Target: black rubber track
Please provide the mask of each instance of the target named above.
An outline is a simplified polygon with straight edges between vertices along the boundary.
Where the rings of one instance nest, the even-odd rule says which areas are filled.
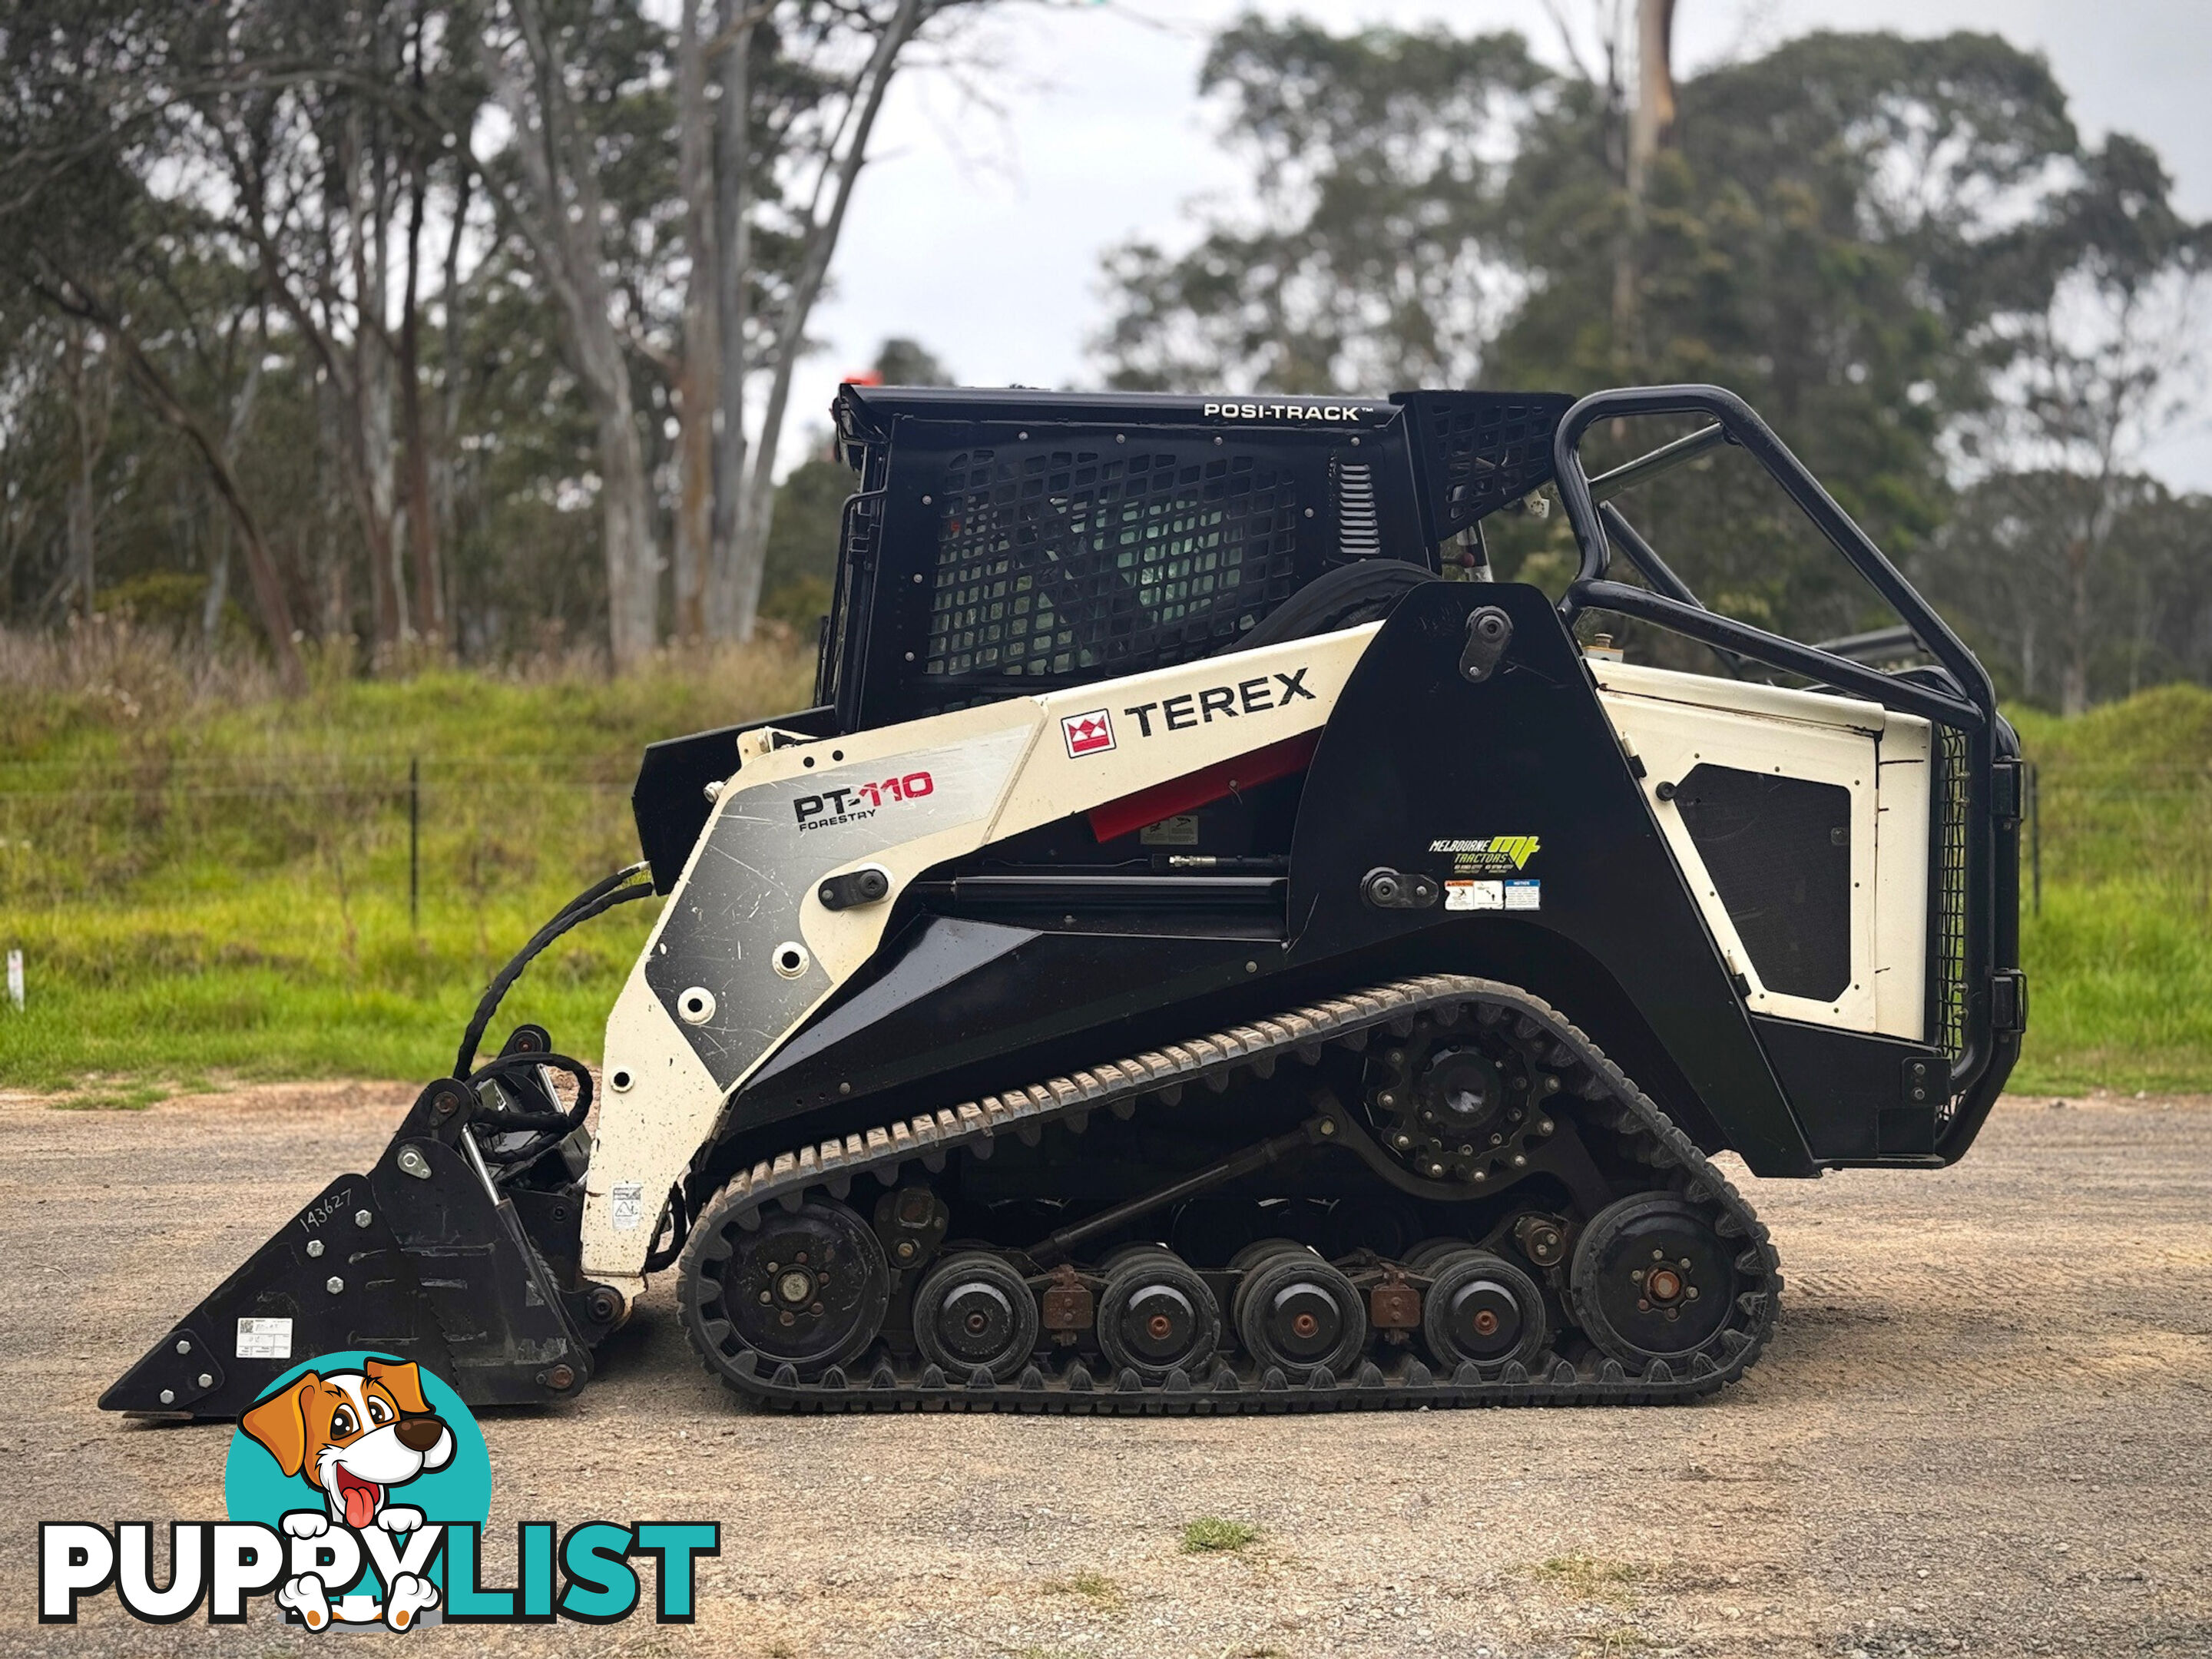
[[[1137,1056],[781,1155],[737,1176],[698,1222],[684,1258],[679,1296],[687,1336],[708,1368],[740,1396],[780,1408],[805,1411],[1005,1411],[1154,1415],[1523,1405],[1664,1404],[1704,1398],[1740,1377],[1758,1358],[1771,1332],[1783,1279],[1765,1227],[1711,1161],[1585,1036],[1543,1001],[1513,986],[1466,975],[1432,975],[1380,985]],[[1469,1364],[1444,1377],[1410,1354],[1384,1368],[1368,1359],[1341,1378],[1322,1369],[1301,1383],[1218,1359],[1204,1376],[1172,1373],[1164,1383],[1146,1385],[1132,1372],[1099,1376],[1081,1362],[1030,1366],[1005,1383],[980,1369],[969,1377],[948,1377],[939,1367],[881,1358],[862,1376],[834,1367],[811,1381],[702,1324],[693,1292],[703,1241],[734,1221],[750,1230],[769,1203],[793,1210],[814,1190],[843,1200],[858,1174],[893,1184],[909,1161],[937,1172],[957,1151],[987,1156],[994,1138],[1012,1133],[1032,1146],[1047,1129],[1066,1130],[1101,1109],[1127,1118],[1143,1103],[1172,1109],[1194,1082],[1222,1091],[1241,1071],[1268,1078],[1279,1060],[1315,1061],[1326,1046],[1362,1049],[1378,1029],[1406,1034],[1420,1014],[1455,1011],[1455,1018],[1486,1006],[1535,1026],[1569,1094],[1580,1097],[1583,1130],[1609,1130],[1654,1171],[1651,1190],[1672,1192],[1711,1214],[1717,1232],[1742,1244],[1735,1264],[1746,1285],[1716,1340],[1680,1370],[1657,1359],[1633,1376],[1613,1358],[1578,1365],[1551,1352],[1486,1378]]]

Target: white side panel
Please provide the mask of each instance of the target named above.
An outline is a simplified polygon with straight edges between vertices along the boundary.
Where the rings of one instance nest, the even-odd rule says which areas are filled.
[[[1602,702],[1617,731],[1646,768],[1644,786],[1668,845],[1731,965],[1752,987],[1747,1006],[1756,1012],[1839,1028],[1917,1039],[1924,1024],[1929,729],[1927,721],[1854,698],[1592,659]],[[1784,994],[1766,988],[1726,910],[1678,809],[1657,795],[1660,783],[1677,781],[1701,762],[1839,786],[1850,791],[1850,985],[1832,1003]]]
[[[1898,716],[1875,702],[1833,693],[1815,692],[1590,658],[1585,659],[1603,690],[1620,694],[1878,735]]]
[[[1666,839],[1732,968],[1746,975],[1753,988],[1747,1004],[1755,1012],[1858,1030],[1875,1030],[1876,1009],[1869,969],[1873,951],[1871,891],[1875,879],[1875,741],[1862,732],[1607,693],[1601,699],[1618,729],[1628,735],[1648,769],[1644,783]],[[1832,1004],[1769,991],[1729,915],[1675,804],[1658,799],[1658,784],[1679,781],[1702,762],[1844,787],[1850,792],[1850,984]]]
[[[643,1267],[669,1191],[720,1115],[724,1094],[643,978],[645,957],[640,956],[611,1014],[607,1030],[602,1097],[592,1159],[586,1173],[580,1255],[585,1273],[613,1285],[630,1302],[644,1289]],[[622,1203],[615,1202],[617,1185],[624,1187]]]
[[[1877,1031],[1915,1040],[1926,1040],[1933,760],[1931,725],[1921,717],[1893,714],[1879,745],[1875,977]]]
[[[688,915],[686,892],[703,858],[740,857],[747,877],[744,931],[803,941],[811,957],[799,1002],[768,959],[731,963],[733,978],[716,996],[739,999],[751,985],[762,1009],[743,1009],[769,1037],[744,1067],[747,1076],[875,952],[899,893],[924,870],[985,845],[1319,729],[1380,623],[1030,699],[1016,699],[885,728],[778,749],[749,760],[723,793],[609,1019],[605,1057],[610,1089],[586,1186],[582,1267],[593,1279],[635,1285],[667,1194],[712,1130],[726,1096],[645,978],[671,921]],[[879,787],[866,815],[801,829],[789,807],[793,790],[884,783],[911,770],[897,763],[919,755],[956,756],[960,785],[908,801]],[[889,899],[839,912],[823,907],[817,892],[823,878],[872,865],[890,877]],[[625,1226],[635,1203],[643,1220]]]

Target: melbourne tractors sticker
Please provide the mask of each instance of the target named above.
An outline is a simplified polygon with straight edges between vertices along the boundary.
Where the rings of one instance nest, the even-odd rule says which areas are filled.
[[[337,1625],[402,1632],[425,1623],[612,1622],[630,1616],[647,1593],[635,1558],[647,1557],[656,1620],[689,1623],[694,1616],[696,1559],[720,1553],[717,1523],[585,1522],[560,1534],[550,1521],[520,1523],[514,1586],[487,1585],[479,1546],[490,1507],[491,1476],[484,1437],[467,1407],[447,1383],[415,1364],[359,1351],[319,1356],[281,1377],[242,1418],[229,1449],[224,1485],[228,1522],[173,1522],[167,1584],[156,1588],[151,1522],[42,1522],[40,1547],[40,1622],[76,1623],[80,1599],[112,1589],[123,1610],[146,1622],[176,1623],[204,1606],[209,1623],[244,1623],[251,1598],[267,1595],[286,1620],[319,1633]]]
[[[1541,884],[1535,878],[1514,879],[1540,848],[1537,836],[1505,836],[1478,838],[1431,840],[1430,854],[1450,857],[1452,872],[1443,883],[1446,910],[1535,909],[1541,908]]]

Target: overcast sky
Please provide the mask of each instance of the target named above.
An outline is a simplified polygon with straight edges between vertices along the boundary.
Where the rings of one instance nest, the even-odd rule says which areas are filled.
[[[1236,0],[1064,0],[1059,10],[1012,9],[988,27],[1001,64],[991,79],[1002,113],[993,117],[930,75],[897,82],[879,125],[877,156],[860,182],[814,331],[827,346],[800,371],[783,461],[792,465],[843,375],[868,363],[883,337],[904,335],[926,343],[967,384],[1092,385],[1098,374],[1085,347],[1106,315],[1097,279],[1101,251],[1138,235],[1176,243],[1193,196],[1237,194],[1243,175],[1220,148],[1194,88],[1211,31],[1245,9],[1315,17],[1333,24],[1447,22],[1459,29],[1522,27],[1542,56],[1558,57],[1543,9],[1530,0],[1312,0],[1305,5]],[[2187,211],[2212,215],[2212,3],[2198,0],[1679,0],[1677,72],[1756,51],[1818,26],[1936,34],[1957,28],[1993,29],[2050,58],[2081,126],[2093,137],[2117,127],[2149,141],[2164,157]],[[2212,420],[2199,415],[2163,441],[2149,459],[2153,469],[2180,486],[2212,489]]]

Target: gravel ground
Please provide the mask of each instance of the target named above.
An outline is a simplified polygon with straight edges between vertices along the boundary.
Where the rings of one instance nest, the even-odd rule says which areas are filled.
[[[599,1381],[571,1407],[488,1419],[495,1486],[489,1565],[506,1565],[515,1518],[720,1519],[725,1553],[702,1570],[698,1625],[420,1631],[410,1649],[854,1656],[1661,1655],[2212,1654],[2212,1100],[2008,1100],[1964,1166],[1945,1173],[1851,1172],[1810,1183],[1744,1182],[1780,1247],[1789,1285],[1778,1337],[1750,1378],[1711,1403],[1677,1409],[1446,1413],[1223,1421],[930,1418],[793,1419],[750,1413],[726,1400],[690,1358],[664,1285],[607,1352]],[[218,1517],[228,1427],[138,1425],[96,1413],[96,1393],[327,1178],[375,1156],[409,1091],[365,1084],[255,1089],[129,1112],[76,1113],[0,1093],[0,1652],[289,1652],[313,1646],[258,1609],[245,1631],[136,1626],[103,1598],[76,1630],[33,1623],[38,1518]],[[1250,1523],[1257,1539],[1234,1553],[1183,1553],[1180,1528],[1207,1515]]]

